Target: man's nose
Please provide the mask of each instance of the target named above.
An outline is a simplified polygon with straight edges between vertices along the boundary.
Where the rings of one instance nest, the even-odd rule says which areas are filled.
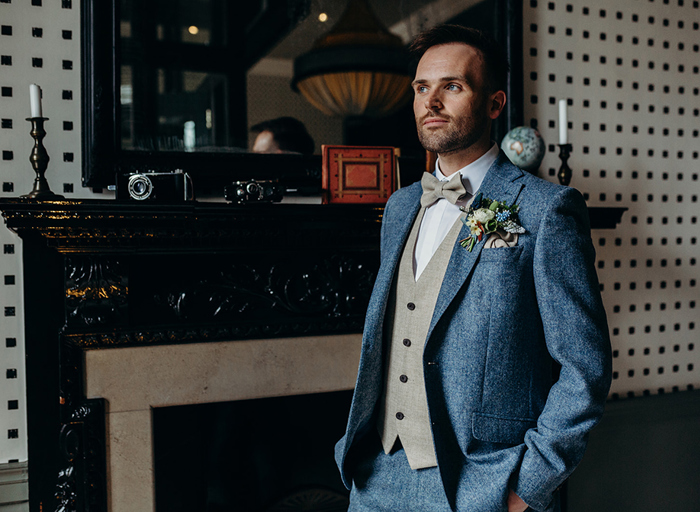
[[[436,111],[442,109],[443,107],[438,91],[431,91],[425,101],[425,109],[432,111]]]

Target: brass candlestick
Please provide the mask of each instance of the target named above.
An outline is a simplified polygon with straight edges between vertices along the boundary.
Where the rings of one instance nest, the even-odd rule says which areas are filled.
[[[565,186],[568,186],[571,180],[572,175],[572,171],[568,164],[568,159],[570,155],[572,148],[572,144],[559,144],[560,151],[559,156],[562,162],[558,173],[559,183]]]
[[[44,175],[50,159],[42,141],[46,134],[44,127],[44,122],[49,118],[41,117],[32,117],[26,119],[33,125],[30,134],[34,138],[35,143],[30,155],[29,159],[36,174],[33,189],[29,194],[21,196],[23,198],[45,200],[63,199],[63,197],[52,192]]]

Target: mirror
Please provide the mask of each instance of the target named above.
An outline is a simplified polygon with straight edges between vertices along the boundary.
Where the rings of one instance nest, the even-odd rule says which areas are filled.
[[[404,158],[413,158],[419,168],[425,156],[417,141],[411,106],[384,119],[330,117],[316,110],[290,87],[294,59],[310,50],[314,41],[329,31],[345,9],[345,0],[252,0],[245,2],[216,0],[83,0],[83,185],[99,189],[113,184],[115,172],[185,170],[194,178],[197,189],[234,179],[269,178],[318,179],[320,144],[389,145],[402,147]],[[522,124],[521,2],[517,0],[372,0],[368,3],[382,23],[406,43],[421,30],[443,21],[481,27],[493,32],[508,50],[513,70],[507,111],[495,129],[501,137],[509,127]],[[291,116],[303,121],[316,144],[316,156],[251,154],[247,151],[253,146],[249,128],[258,122],[281,116]]]

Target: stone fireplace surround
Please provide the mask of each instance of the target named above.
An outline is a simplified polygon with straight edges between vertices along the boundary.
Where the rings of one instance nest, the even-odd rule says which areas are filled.
[[[155,510],[153,447],[152,428],[153,408],[181,405],[325,392],[352,389],[354,385],[361,342],[360,334],[346,335],[168,345],[85,351],[85,394],[87,398],[104,398],[107,403],[106,426],[107,498],[110,512],[125,512]]]

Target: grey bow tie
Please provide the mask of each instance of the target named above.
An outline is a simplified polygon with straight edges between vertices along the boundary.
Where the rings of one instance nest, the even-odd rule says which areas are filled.
[[[423,189],[423,193],[421,197],[421,206],[428,207],[442,197],[446,198],[451,204],[456,204],[457,200],[466,195],[467,193],[458,172],[458,177],[445,181],[441,181],[431,174],[426,172],[422,175],[421,184]]]

